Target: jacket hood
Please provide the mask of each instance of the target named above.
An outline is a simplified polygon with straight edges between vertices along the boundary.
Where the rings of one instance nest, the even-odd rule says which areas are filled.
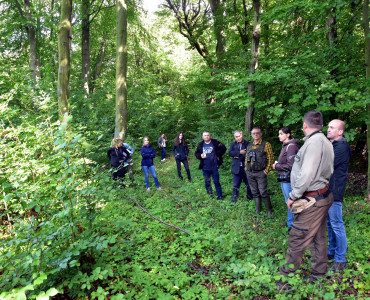
[[[291,144],[296,144],[298,146],[299,145],[299,141],[301,140],[298,139],[292,139],[287,142],[282,145],[285,146]]]

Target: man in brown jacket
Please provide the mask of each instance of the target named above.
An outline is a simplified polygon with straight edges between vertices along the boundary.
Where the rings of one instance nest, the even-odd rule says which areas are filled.
[[[327,249],[326,226],[328,211],[334,199],[333,195],[329,189],[329,181],[334,169],[334,155],[333,148],[330,142],[321,131],[323,124],[323,118],[321,113],[317,111],[310,111],[304,115],[303,131],[305,135],[304,144],[296,155],[291,174],[291,179],[292,191],[289,195],[287,203],[288,208],[291,208],[294,202],[305,197],[310,197],[316,203],[299,213],[295,214],[293,221],[292,228],[289,235],[289,246],[286,257],[286,264],[281,267],[280,274],[286,276],[296,271],[300,266],[305,249],[310,245],[312,259],[311,266],[311,276],[308,282],[312,283],[325,275],[327,268]],[[281,289],[286,290],[290,290],[290,286],[285,282],[280,280],[275,283]]]

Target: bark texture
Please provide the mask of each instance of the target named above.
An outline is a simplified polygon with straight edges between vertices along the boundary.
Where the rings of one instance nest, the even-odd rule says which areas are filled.
[[[370,78],[370,36],[369,21],[370,23],[369,14],[369,0],[364,0],[363,13],[364,30],[365,36],[365,55],[366,75],[366,79]],[[367,194],[367,199],[370,200],[370,123],[368,118],[367,127],[367,140],[368,162],[368,173]],[[366,109],[367,107],[368,114],[370,114],[370,103],[368,103]]]
[[[260,17],[261,13],[261,4],[260,0],[253,0],[254,18],[253,32],[252,37],[251,50],[250,73],[251,75],[254,74],[258,67],[258,62],[259,48],[261,33],[261,21]],[[246,110],[245,121],[245,128],[246,132],[250,132],[253,126],[254,106],[255,90],[255,86],[256,82],[252,80],[248,82],[248,96],[254,99],[249,103]]]
[[[116,73],[116,109],[115,132],[115,137],[123,138],[126,134],[127,128],[127,83],[126,79],[127,69],[127,8],[125,0],[117,0],[117,50]]]
[[[82,43],[81,47],[82,51],[82,87],[88,95],[90,88],[89,84],[90,68],[90,15],[89,13],[90,9],[90,0],[82,0]]]
[[[59,28],[58,39],[59,68],[58,71],[58,97],[59,117],[62,121],[64,116],[69,110],[68,105],[68,101],[70,94],[70,54],[72,34],[71,15],[72,17],[72,0],[61,0],[61,16]]]

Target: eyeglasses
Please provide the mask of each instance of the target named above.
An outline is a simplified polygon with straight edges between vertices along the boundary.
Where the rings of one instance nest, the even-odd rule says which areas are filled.
[[[252,132],[252,135],[260,135],[262,133],[260,132]]]

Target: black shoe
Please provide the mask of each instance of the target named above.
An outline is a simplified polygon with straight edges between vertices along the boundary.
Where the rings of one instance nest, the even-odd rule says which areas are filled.
[[[334,259],[334,255],[328,254],[327,255],[328,261],[329,261]]]
[[[331,271],[335,273],[341,271],[342,271],[347,268],[347,266],[346,262],[335,262],[334,260],[334,262],[330,267],[328,271]]]
[[[323,278],[323,275],[314,275],[312,274],[309,278],[305,278],[308,279],[308,283],[310,284],[314,284],[319,280]]]
[[[282,291],[286,293],[288,293],[292,290],[292,286],[286,282],[282,282],[281,280],[277,280],[276,282],[275,280],[275,284],[278,289],[278,292]]]
[[[219,196],[218,195],[217,200],[223,200],[225,198],[223,196]]]

